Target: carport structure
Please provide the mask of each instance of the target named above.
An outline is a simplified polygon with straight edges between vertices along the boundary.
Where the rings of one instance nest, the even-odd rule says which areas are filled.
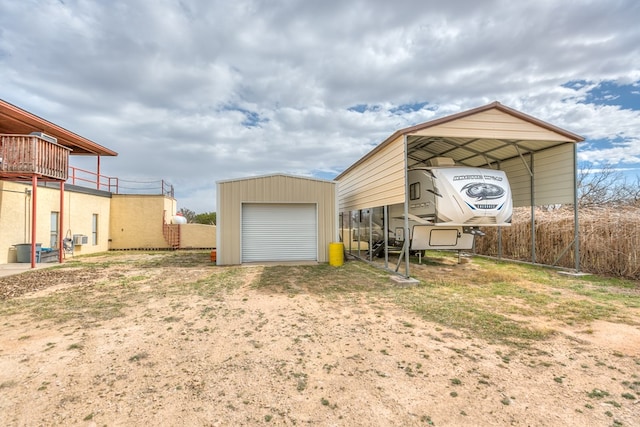
[[[407,171],[413,167],[426,166],[428,160],[437,157],[450,157],[459,165],[503,170],[507,174],[512,190],[514,207],[531,206],[532,230],[535,223],[535,206],[558,204],[572,204],[574,208],[574,233],[575,269],[579,270],[579,247],[577,201],[577,143],[585,139],[578,135],[503,105],[497,102],[396,131],[388,138],[338,176],[338,202],[342,230],[348,228],[351,235],[355,221],[359,228],[363,219],[375,208],[385,213],[389,205],[404,204],[404,236],[410,236],[409,223],[409,187]],[[404,246],[405,276],[410,274],[408,246]],[[535,263],[535,233],[532,233],[531,253]],[[362,246],[358,243],[357,250],[359,255]],[[387,214],[381,213],[382,217],[387,218]]]

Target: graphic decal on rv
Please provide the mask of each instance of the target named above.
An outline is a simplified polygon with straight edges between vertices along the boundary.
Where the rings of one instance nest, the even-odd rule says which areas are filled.
[[[477,201],[497,199],[501,197],[505,194],[505,189],[495,184],[483,183],[471,183],[466,185],[460,189],[461,193],[466,191],[466,195],[469,197],[476,198]]]

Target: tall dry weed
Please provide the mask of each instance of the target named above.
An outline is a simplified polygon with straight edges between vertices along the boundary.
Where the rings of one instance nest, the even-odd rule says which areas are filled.
[[[586,272],[633,279],[640,279],[640,208],[630,207],[599,207],[581,209],[579,213],[580,269]],[[574,213],[571,207],[551,210],[536,208],[535,215],[535,261],[542,264],[553,265],[569,268],[575,268],[574,231]],[[499,229],[487,227],[483,230],[487,235],[476,239],[475,253],[525,261],[532,261],[532,235],[531,212],[530,208],[516,208],[514,212],[512,226]]]

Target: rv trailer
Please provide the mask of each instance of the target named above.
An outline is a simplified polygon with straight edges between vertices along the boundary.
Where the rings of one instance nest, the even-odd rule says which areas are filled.
[[[472,250],[475,236],[483,234],[479,227],[492,226],[510,226],[512,215],[512,194],[505,171],[476,167],[456,166],[453,160],[448,158],[435,158],[430,160],[429,166],[410,169],[408,173],[408,202],[409,238],[411,251],[421,251],[431,249]],[[404,204],[389,206],[388,240],[392,246],[402,247],[405,239]],[[384,249],[378,248],[376,255],[381,256]]]

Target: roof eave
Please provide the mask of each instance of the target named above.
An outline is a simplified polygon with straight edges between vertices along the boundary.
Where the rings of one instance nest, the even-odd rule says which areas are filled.
[[[12,121],[20,124],[23,128],[27,128],[31,131],[40,131],[57,138],[59,144],[72,149],[72,154],[78,155],[117,156],[118,153],[66,129],[5,101],[0,98],[0,114]]]

